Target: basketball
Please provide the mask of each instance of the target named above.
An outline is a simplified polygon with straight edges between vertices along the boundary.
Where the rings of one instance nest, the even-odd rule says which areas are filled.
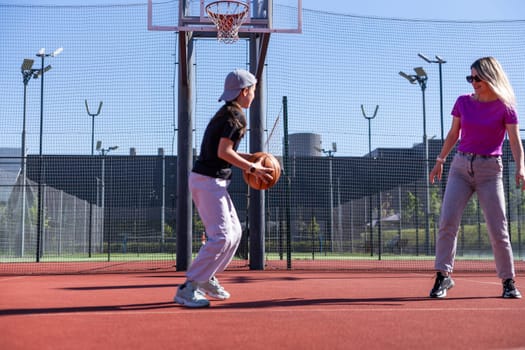
[[[245,172],[243,174],[244,181],[252,188],[258,190],[264,190],[268,189],[272,187],[276,184],[280,177],[281,173],[281,169],[279,161],[275,157],[269,153],[263,152],[255,152],[249,159],[250,162],[255,163],[261,159],[262,166],[273,169],[274,171],[272,175],[273,180],[268,183],[264,182],[251,173]]]

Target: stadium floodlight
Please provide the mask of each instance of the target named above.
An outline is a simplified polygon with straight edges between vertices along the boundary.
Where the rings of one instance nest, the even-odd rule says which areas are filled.
[[[435,57],[437,60],[436,64],[437,63],[446,63],[446,61],[439,56],[437,55]]]
[[[50,65],[48,65],[42,69],[40,69],[34,70],[33,78],[36,79],[37,79],[45,73],[52,69],[52,66]]]
[[[429,63],[433,63],[432,62],[429,58],[424,55],[420,53],[418,53],[418,56],[424,60]]]
[[[424,60],[428,63],[440,63],[442,64],[447,62],[444,59],[437,55],[434,57],[437,59],[433,60],[424,55],[420,53],[418,53],[418,56]]]
[[[422,67],[418,67],[414,68],[414,69],[416,73],[419,78],[427,78],[427,74],[426,73]]]
[[[429,174],[429,158],[428,141],[426,127],[426,116],[425,95],[425,91],[427,84],[428,76],[422,67],[417,67],[413,69],[417,75],[409,75],[403,72],[399,72],[400,75],[406,79],[412,84],[416,82],[419,84],[422,92],[423,118],[423,142],[425,150],[425,195],[426,199],[425,220],[426,224],[425,231],[425,238],[426,254],[430,255],[430,203]]]
[[[410,83],[414,84],[417,80],[417,78],[413,75],[409,75],[401,71],[399,73],[400,77],[401,76],[408,80]]]
[[[103,148],[102,145],[102,141],[98,140],[96,144],[96,150],[101,154],[99,155],[103,156],[107,155],[110,151],[113,151],[119,148],[119,146],[117,145],[106,148]]]
[[[43,211],[42,188],[44,166],[42,157],[43,155],[43,111],[44,89],[44,74],[51,69],[51,65],[45,66],[45,57],[55,57],[63,51],[63,48],[59,48],[47,55],[45,48],[40,48],[36,55],[36,56],[41,58],[41,68],[34,72],[33,78],[41,78],[40,105],[40,123],[39,156],[38,188],[38,197],[37,220],[37,233],[36,262],[40,262],[41,252],[41,242],[43,234]]]
[[[61,47],[59,48],[58,48],[50,54],[51,57],[55,57],[59,55],[63,50],[63,48]]]
[[[444,59],[437,55],[435,56],[435,60],[430,59],[424,55],[418,52],[418,56],[427,62],[431,64],[436,63],[439,65],[439,78],[440,100],[440,111],[441,133],[441,140],[443,145],[444,139],[444,133],[443,112],[443,94],[442,73],[442,65],[447,62]]]
[[[30,71],[32,68],[34,61],[33,59],[24,59],[22,64],[21,69],[22,72],[26,71]]]
[[[41,48],[36,55],[38,57],[55,57],[59,55],[63,50],[63,48],[61,47],[59,48],[58,48],[51,53],[46,53],[46,49],[45,48]]]

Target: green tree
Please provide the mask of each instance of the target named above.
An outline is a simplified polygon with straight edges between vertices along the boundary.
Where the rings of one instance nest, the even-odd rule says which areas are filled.
[[[316,242],[320,241],[319,242],[319,245],[322,246],[322,242],[320,240],[320,234],[319,236],[320,230],[320,226],[317,222],[315,216],[313,216],[310,222],[307,227],[307,231],[310,237],[311,237],[312,247],[312,259],[315,259],[315,252]]]
[[[406,218],[406,222],[413,224],[415,224],[415,220],[416,216],[423,216],[424,214],[422,210],[420,201],[418,197],[412,192],[408,190],[407,196],[404,202],[404,215]]]

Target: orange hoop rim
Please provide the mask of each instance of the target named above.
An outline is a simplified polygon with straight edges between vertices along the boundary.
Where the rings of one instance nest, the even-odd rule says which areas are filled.
[[[249,8],[247,4],[243,2],[234,0],[219,0],[209,3],[206,7],[206,12],[217,28],[218,33],[217,40],[227,43],[232,43],[238,41],[238,31],[247,16]]]

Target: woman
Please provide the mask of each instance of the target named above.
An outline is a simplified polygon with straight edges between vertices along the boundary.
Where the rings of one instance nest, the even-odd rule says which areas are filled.
[[[476,60],[471,66],[471,75],[467,76],[467,80],[475,91],[471,94],[459,96],[452,110],[453,121],[435,165],[429,175],[432,185],[436,177],[441,180],[444,165],[447,156],[461,136],[456,154],[452,160],[442,206],[436,248],[435,269],[437,270],[435,283],[430,293],[431,298],[445,298],[448,290],[454,286],[454,282],[450,275],[453,270],[456,251],[457,235],[463,211],[473,193],[477,193],[478,200],[483,211],[495,260],[497,273],[503,282],[503,298],[521,298],[521,294],[515,286],[515,276],[513,256],[506,219],[503,180],[502,145],[507,132],[511,149],[516,166],[515,178],[516,186],[525,188],[524,178],[525,174],[523,146],[520,139],[514,92],[500,63],[494,57],[486,57]]]
[[[271,181],[273,169],[264,167],[259,163],[252,163],[247,160],[251,155],[237,152],[237,148],[246,131],[247,123],[243,108],[249,108],[253,100],[257,79],[246,70],[237,69],[227,75],[224,86],[224,91],[219,100],[226,101],[208,124],[203,138],[199,157],[194,166],[189,178],[189,184],[193,200],[205,227],[208,240],[201,248],[197,256],[186,273],[187,281],[178,287],[174,301],[187,307],[205,307],[210,305],[205,295],[222,300],[227,299],[231,296],[219,283],[215,275],[225,269],[231,261],[238,247],[242,232],[241,225],[232,201],[227,191],[230,182],[232,165],[253,174],[265,182]]]

